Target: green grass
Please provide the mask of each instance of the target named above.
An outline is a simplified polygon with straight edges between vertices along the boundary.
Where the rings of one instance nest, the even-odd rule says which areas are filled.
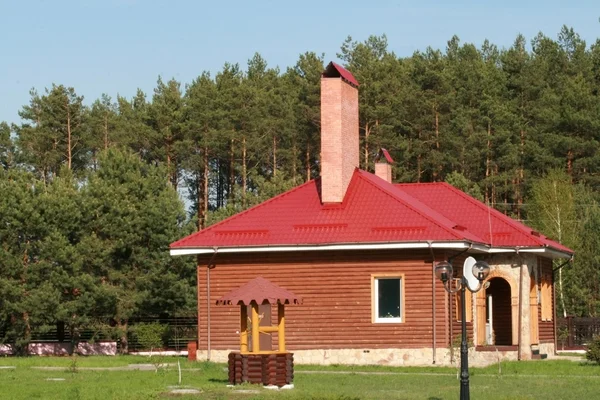
[[[260,399],[297,400],[301,399],[324,400],[419,399],[433,400],[458,398],[459,382],[456,377],[456,368],[438,367],[409,367],[403,368],[372,366],[351,367],[345,366],[296,366],[295,390],[272,392],[253,385],[243,385],[235,389],[258,390],[258,393],[242,393],[227,387],[227,372],[224,364],[189,362],[182,358],[166,357],[165,361],[170,363],[180,361],[183,369],[182,376],[184,386],[199,389],[203,393],[195,396],[178,396],[178,398],[197,398],[213,400],[255,400]],[[159,371],[107,370],[98,371],[86,370],[85,367],[123,367],[130,364],[149,363],[148,357],[120,356],[116,357],[76,357],[75,365],[70,357],[54,357],[0,358],[0,366],[13,365],[16,369],[0,369],[0,399],[144,399],[169,398],[169,386],[177,385],[177,367]],[[600,366],[570,361],[554,361],[508,362],[502,363],[502,375],[498,374],[498,365],[482,368],[470,368],[472,399],[597,399],[600,392]],[[34,367],[59,366],[60,370],[45,370]],[[47,380],[61,378],[65,381]]]
[[[44,366],[69,366],[75,359],[79,367],[123,367],[132,364],[144,364],[151,363],[156,360],[156,356],[150,358],[147,356],[124,355],[126,356],[97,356],[89,357],[85,356],[63,357],[40,357],[36,356],[30,357],[0,357],[0,366],[16,366],[21,367]],[[189,362],[186,358],[180,357],[162,357],[163,360],[168,363],[175,363],[179,360],[183,368],[186,367],[190,368],[197,367],[199,363],[195,362]]]

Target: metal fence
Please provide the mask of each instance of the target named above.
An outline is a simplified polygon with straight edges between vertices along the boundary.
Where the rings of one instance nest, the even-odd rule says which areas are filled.
[[[166,318],[145,317],[141,318],[136,318],[129,321],[128,346],[130,352],[149,350],[142,347],[135,335],[135,326],[142,323],[159,323],[166,326],[166,333],[164,337],[164,350],[168,350],[177,351],[186,350],[188,342],[197,340],[197,318],[186,317],[174,318]],[[44,342],[48,343],[59,342],[71,342],[71,337],[69,331],[61,329],[58,326],[49,330],[42,331],[32,331],[31,342]],[[101,329],[93,329],[91,328],[82,330],[79,335],[78,341],[88,342],[90,341],[115,340],[120,348],[120,340],[116,338],[111,337]]]
[[[600,318],[582,317],[557,318],[557,339],[559,350],[560,348],[569,349],[581,349],[586,347],[595,337],[600,336]]]

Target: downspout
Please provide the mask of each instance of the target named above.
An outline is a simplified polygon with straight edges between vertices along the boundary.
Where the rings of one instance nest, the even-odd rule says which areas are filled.
[[[518,302],[519,306],[518,311],[518,361],[521,361],[522,357],[522,312],[523,306],[522,302],[523,278],[523,262],[522,258],[519,253],[519,248],[515,248],[516,255],[520,258],[520,262],[519,269],[520,267],[519,287],[519,291]]]
[[[433,252],[432,243],[431,241],[428,241],[429,248],[432,259],[432,310],[433,332],[433,345],[432,349],[433,353],[432,358],[433,356],[432,364],[436,364],[436,294],[435,285],[436,281],[435,270],[435,257]]]
[[[570,259],[567,260],[556,268],[552,270],[552,278],[553,300],[553,316],[554,350],[554,354],[557,354],[557,322],[556,301],[556,297],[555,276],[556,272],[561,269],[569,263],[573,263],[573,258],[574,260],[573,254]]]
[[[471,250],[474,244],[470,243],[468,248],[465,249],[455,254],[450,257],[448,257],[448,262],[451,263],[453,259]]]
[[[572,263],[574,258],[572,255],[571,258],[570,258],[560,265],[554,269],[552,271],[553,275],[558,271],[568,264],[568,263]]]
[[[212,256],[207,265],[207,322],[207,361],[211,361],[211,311],[210,290],[210,270],[215,268],[214,260],[215,260],[218,251],[218,247],[214,247],[214,252]]]

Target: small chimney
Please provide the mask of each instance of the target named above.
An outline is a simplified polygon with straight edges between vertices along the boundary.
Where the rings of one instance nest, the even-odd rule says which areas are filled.
[[[389,153],[385,148],[381,148],[375,160],[375,175],[391,184],[392,182],[392,165],[394,162]]]
[[[355,169],[359,164],[359,126],[358,103],[358,83],[352,74],[338,64],[331,62],[322,74],[321,82],[321,203],[341,203],[343,199]]]

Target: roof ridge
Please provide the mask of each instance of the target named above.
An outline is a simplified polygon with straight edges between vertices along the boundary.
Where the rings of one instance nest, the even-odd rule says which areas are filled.
[[[249,208],[224,219],[212,225],[183,238],[175,242],[171,243],[170,248],[179,246],[188,241],[208,231],[212,231],[219,226],[229,222],[238,218],[252,211],[260,208],[275,201],[276,200],[297,191],[306,186],[314,182],[320,178],[316,178],[310,180],[291,189],[275,196]]]
[[[476,199],[462,191],[450,184],[446,182],[440,182],[445,186],[481,209],[486,211],[491,210],[490,212],[497,218],[498,218],[512,227],[518,230],[522,233],[526,235],[532,240],[542,246],[546,246],[547,244],[531,233],[532,228],[513,219],[509,217],[492,207]],[[490,242],[492,242],[492,237],[490,237]]]
[[[455,232],[452,228],[440,223],[434,218],[432,218],[428,215],[423,213],[408,202],[400,198],[386,188],[376,184],[362,174],[363,173],[367,173],[371,175],[376,176],[363,170],[358,170],[361,178],[376,188],[392,197],[397,201],[402,203],[424,218],[450,233],[458,239],[466,239]],[[407,196],[415,202],[420,204],[423,208],[427,208],[432,214],[436,214],[440,217],[455,225],[459,224],[438,212],[404,191],[402,191],[403,195]],[[400,190],[398,187],[397,189],[393,183],[388,183],[395,189]],[[477,237],[476,235],[469,231],[468,231],[470,235]]]
[[[393,183],[394,186],[406,186],[425,185],[438,185],[446,183],[444,182],[419,182],[415,183],[407,182],[401,182],[399,183]]]

